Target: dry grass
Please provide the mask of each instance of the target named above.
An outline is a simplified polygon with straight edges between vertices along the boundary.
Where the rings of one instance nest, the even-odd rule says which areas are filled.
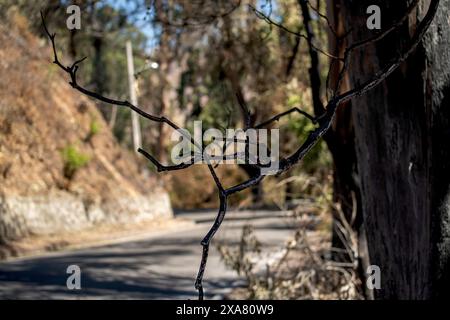
[[[309,189],[307,194],[316,200],[306,200],[292,212],[292,220],[297,225],[297,230],[276,253],[272,254],[273,259],[267,259],[262,255],[261,244],[254,234],[250,225],[245,227],[239,244],[234,246],[223,244],[218,246],[222,259],[227,266],[245,278],[247,283],[247,287],[234,290],[230,295],[229,299],[304,299],[323,300],[362,299],[361,281],[358,277],[358,245],[355,233],[345,219],[340,208],[331,202],[330,185],[321,185],[312,177],[305,175],[289,178],[291,182],[295,180],[304,186],[304,190]],[[343,241],[345,249],[331,248],[331,209],[338,213],[338,217],[335,223],[339,237]],[[348,262],[333,261],[334,254],[337,250],[349,257]],[[280,184],[287,183],[283,180]]]
[[[0,43],[9,44],[0,48],[0,111],[0,193],[26,196],[44,194],[53,189],[62,189],[94,201],[100,201],[125,195],[147,194],[162,191],[154,175],[143,175],[143,159],[123,149],[116,141],[95,105],[88,99],[75,92],[51,62],[52,54],[47,42],[42,42],[28,31],[23,17],[12,11],[8,22],[0,22]],[[65,160],[62,153],[69,146],[73,146],[82,153],[91,159],[68,179],[64,174]],[[92,135],[92,122],[98,125],[95,135]]]

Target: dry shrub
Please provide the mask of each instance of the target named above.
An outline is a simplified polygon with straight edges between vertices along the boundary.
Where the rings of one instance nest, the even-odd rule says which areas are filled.
[[[225,265],[245,278],[247,286],[234,291],[228,298],[247,299],[312,299],[316,300],[355,299],[363,299],[361,284],[358,274],[358,245],[357,238],[349,223],[345,219],[340,207],[331,202],[331,196],[326,192],[328,187],[319,184],[313,178],[305,175],[290,178],[299,182],[315,196],[314,200],[306,199],[293,211],[291,216],[297,227],[294,234],[279,251],[272,254],[270,260],[264,253],[260,243],[253,231],[251,226],[244,227],[239,244],[233,246],[219,243],[218,248]],[[345,253],[349,258],[349,262],[341,262],[333,261],[333,252],[343,250],[331,247],[331,214],[332,208],[338,215],[336,223],[338,235],[344,243]],[[283,180],[280,184],[287,183]]]
[[[217,188],[206,165],[194,165],[185,170],[169,172],[165,177],[165,184],[170,196],[173,208],[191,209],[206,208],[217,209],[219,205],[219,201]],[[244,172],[235,165],[221,165],[216,170],[218,175],[221,180],[224,187],[230,187],[248,178]],[[246,190],[230,197],[229,202],[229,206],[240,206],[246,201],[251,201],[250,190]]]

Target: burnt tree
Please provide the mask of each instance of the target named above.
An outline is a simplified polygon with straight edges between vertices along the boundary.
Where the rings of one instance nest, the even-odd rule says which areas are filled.
[[[346,101],[337,109],[333,123],[324,138],[333,160],[333,200],[340,205],[345,218],[359,237],[364,237],[361,209],[361,201],[359,189],[355,180],[356,166],[356,156],[354,140],[354,131],[351,116],[351,101]],[[298,0],[309,49],[310,63],[309,74],[312,93],[312,102],[315,115],[319,116],[324,112],[325,108],[322,102],[322,92],[324,88],[331,92],[342,93],[349,89],[348,76],[339,81],[341,66],[337,59],[332,59],[326,84],[321,81],[319,52],[314,49],[313,44],[315,40],[311,10],[320,15],[320,11],[307,0]],[[342,57],[347,46],[346,31],[337,1],[329,1],[327,5],[328,13],[329,52],[336,57]],[[334,251],[334,260],[349,261],[359,257],[350,257],[341,238],[340,231],[336,224],[340,223],[340,216],[334,211],[332,246],[340,251]],[[359,250],[358,256],[365,256],[364,250]],[[359,270],[362,277],[364,270]]]
[[[375,290],[375,297],[381,299],[418,299],[441,298],[449,295],[450,255],[450,45],[449,20],[450,0],[443,0],[433,23],[416,51],[381,85],[364,95],[353,100],[352,115],[354,127],[359,182],[362,192],[362,209],[367,235],[370,263],[381,267],[381,290]],[[371,78],[373,73],[388,64],[411,43],[413,35],[430,2],[422,0],[403,24],[380,41],[371,43],[360,50],[355,50],[349,60],[349,74],[351,87],[357,86]],[[347,40],[354,43],[372,36],[378,32],[369,30],[366,26],[367,15],[365,10],[369,5],[376,4],[380,6],[382,14],[382,30],[401,17],[412,1],[364,1],[341,0],[341,13],[348,29],[353,29]]]

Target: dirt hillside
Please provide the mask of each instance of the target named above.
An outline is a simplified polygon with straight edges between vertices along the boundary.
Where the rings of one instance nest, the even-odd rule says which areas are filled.
[[[48,42],[37,38],[28,32],[26,18],[13,16],[10,23],[0,22],[0,130],[0,243],[34,234],[42,234],[83,229],[94,224],[134,222],[158,216],[172,214],[168,196],[152,174],[147,171],[141,159],[119,146],[92,101],[72,89],[62,73],[55,65],[51,64],[52,56]]]

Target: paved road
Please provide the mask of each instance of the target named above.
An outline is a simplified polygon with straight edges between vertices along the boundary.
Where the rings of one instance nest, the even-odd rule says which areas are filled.
[[[140,240],[92,248],[61,252],[40,257],[10,261],[0,264],[0,299],[196,299],[196,293],[193,284],[199,262],[201,250],[199,242],[214,220],[214,212],[198,212],[196,213],[183,213],[182,217],[196,221],[195,227],[159,235]],[[253,225],[257,236],[265,244],[263,249],[271,252],[282,245],[292,232],[292,225],[284,212],[260,211],[256,212],[242,211],[240,212],[230,212],[221,230],[216,239],[220,241],[238,241],[243,226],[248,223]],[[241,281],[235,273],[225,268],[214,245],[212,245],[206,273],[204,286],[207,298],[218,298]],[[77,291],[68,290],[66,286],[66,268],[73,264],[80,265],[82,290]]]

